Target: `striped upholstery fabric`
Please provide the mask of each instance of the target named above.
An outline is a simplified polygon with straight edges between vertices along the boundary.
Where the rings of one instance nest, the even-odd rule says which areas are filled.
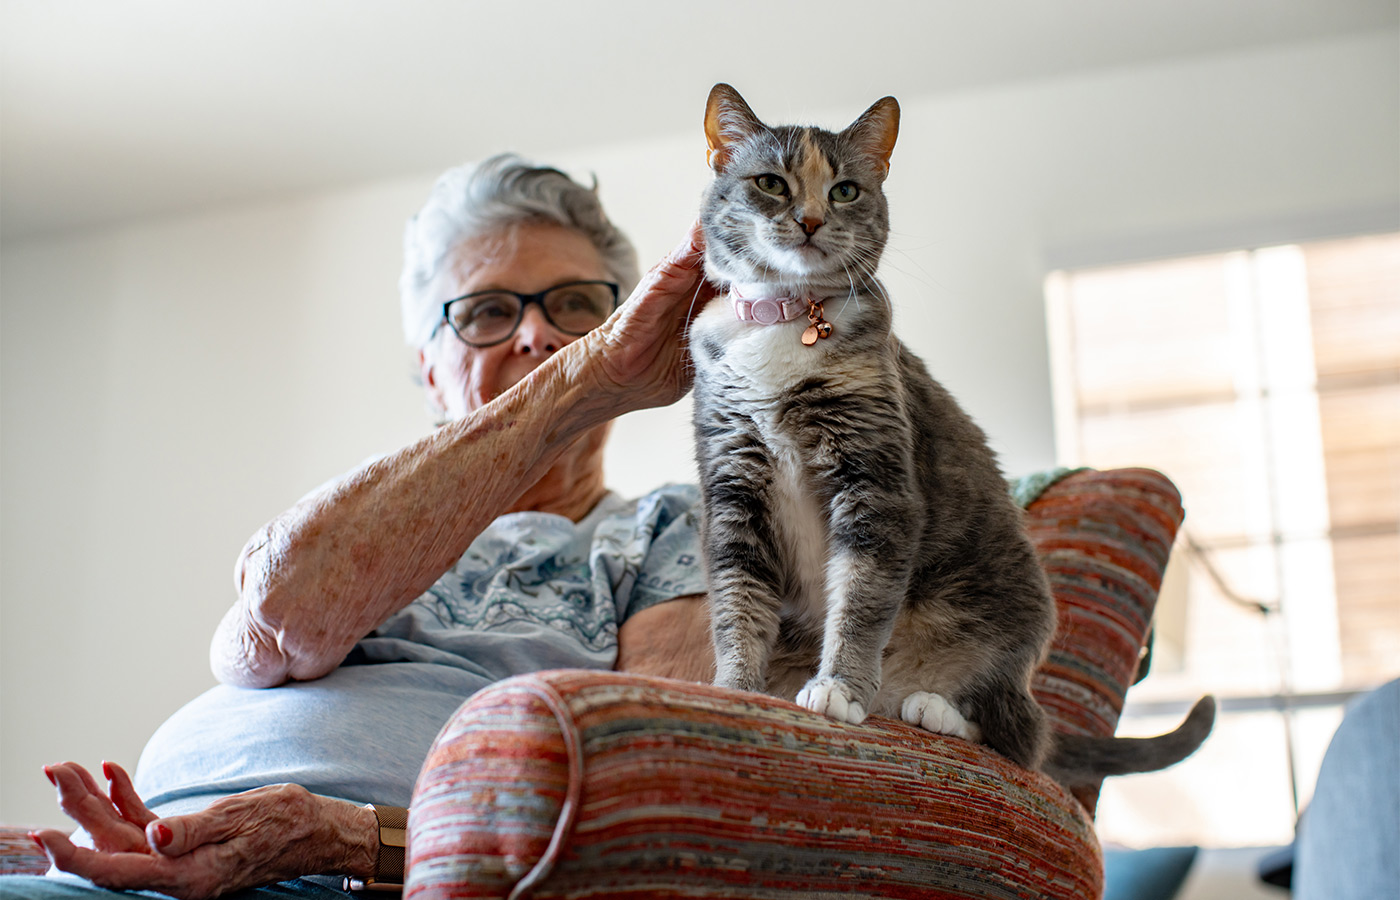
[[[1098,896],[1101,864],[1089,817],[1073,798],[1045,777],[1021,769],[985,749],[880,718],[863,727],[841,724],[783,701],[681,682],[611,673],[559,671],[512,679],[474,698],[445,730],[415,793],[411,815],[411,897],[507,897],[519,884],[534,885],[533,897],[633,897],[684,896],[758,898],[868,897],[1084,898]]]
[[[1153,469],[1119,469],[1101,472],[1081,469],[1048,488],[1028,507],[1028,529],[1048,577],[1057,604],[1058,626],[1049,656],[1032,683],[1035,697],[1050,714],[1055,729],[1070,733],[1107,736],[1114,734],[1126,692],[1135,675],[1171,547],[1184,517],[1180,495],[1170,481]],[[1092,814],[1099,791],[1095,788],[1075,792]]]
[[[408,895],[418,900],[441,897],[1014,898],[1096,898],[1102,895],[1102,860],[1090,817],[1097,790],[1074,797],[1042,775],[1023,771],[987,749],[873,717],[861,726],[842,725],[775,698],[610,672],[543,672],[503,682],[468,701],[440,735],[419,778],[410,819]],[[1075,473],[1050,486],[1029,509],[1028,520],[1060,606],[1061,621],[1053,652],[1035,682],[1036,693],[1062,731],[1111,734],[1133,673],[1182,508],[1171,482],[1147,469]]]
[[[11,826],[0,826],[0,875],[43,875],[50,865],[47,857],[28,836],[28,829]]]

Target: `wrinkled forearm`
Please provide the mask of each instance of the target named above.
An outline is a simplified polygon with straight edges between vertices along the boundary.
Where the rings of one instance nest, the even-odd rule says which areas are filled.
[[[373,877],[379,850],[379,833],[378,820],[374,812],[365,807],[326,798],[318,798],[328,809],[324,822],[326,855],[319,871],[325,873],[342,874],[361,879]]]
[[[264,686],[325,675],[341,662],[354,643],[431,586],[495,517],[513,508],[582,515],[602,493],[601,467],[586,473],[567,472],[569,446],[588,440],[599,453],[603,423],[625,412],[675,402],[690,388],[690,368],[686,338],[687,322],[717,294],[704,278],[699,227],[694,225],[683,242],[644,276],[633,294],[608,321],[552,356],[526,379],[474,413],[391,456],[363,468],[293,508],[258,533],[240,558],[236,576],[240,598],[217,631],[210,657],[217,677],[232,684]]]
[[[298,504],[256,533],[241,555],[236,570],[238,599],[218,627],[211,650],[211,665],[220,681],[250,688],[321,677],[335,668],[357,641],[429,588],[493,519],[516,504],[576,440],[592,440],[589,430],[614,415],[575,357],[586,349],[575,343],[545,363],[528,378],[464,420],[451,423],[397,453],[367,465]]]

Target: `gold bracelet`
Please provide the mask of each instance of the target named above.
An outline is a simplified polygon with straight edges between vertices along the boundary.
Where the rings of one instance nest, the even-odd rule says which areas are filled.
[[[370,804],[365,807],[374,812],[378,825],[379,843],[373,875],[370,879],[359,879],[347,876],[344,880],[343,889],[349,891],[369,891],[402,892],[406,858],[406,834],[408,810],[404,808]]]

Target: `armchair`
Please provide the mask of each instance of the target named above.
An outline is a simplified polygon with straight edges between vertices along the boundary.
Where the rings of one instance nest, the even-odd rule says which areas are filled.
[[[420,774],[410,814],[407,895],[415,900],[444,897],[1000,898],[1099,898],[1103,892],[1103,857],[1092,824],[1097,785],[1069,792],[1045,776],[1021,769],[988,749],[874,716],[858,727],[839,723],[782,700],[689,683],[609,672],[553,671],[509,679],[471,698],[443,729]],[[1060,620],[1051,653],[1035,679],[1034,691],[1060,731],[1112,735],[1144,643],[1163,570],[1182,514],[1179,494],[1165,477],[1149,470],[1077,471],[1048,486],[1028,508],[1028,525],[1056,596]]]

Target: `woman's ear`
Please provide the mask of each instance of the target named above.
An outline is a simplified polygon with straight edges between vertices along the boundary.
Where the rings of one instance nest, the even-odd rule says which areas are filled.
[[[418,358],[422,383],[429,405],[435,413],[441,415],[445,412],[446,406],[443,400],[441,388],[437,382],[435,371],[435,363],[431,358],[426,348],[418,350]]]

